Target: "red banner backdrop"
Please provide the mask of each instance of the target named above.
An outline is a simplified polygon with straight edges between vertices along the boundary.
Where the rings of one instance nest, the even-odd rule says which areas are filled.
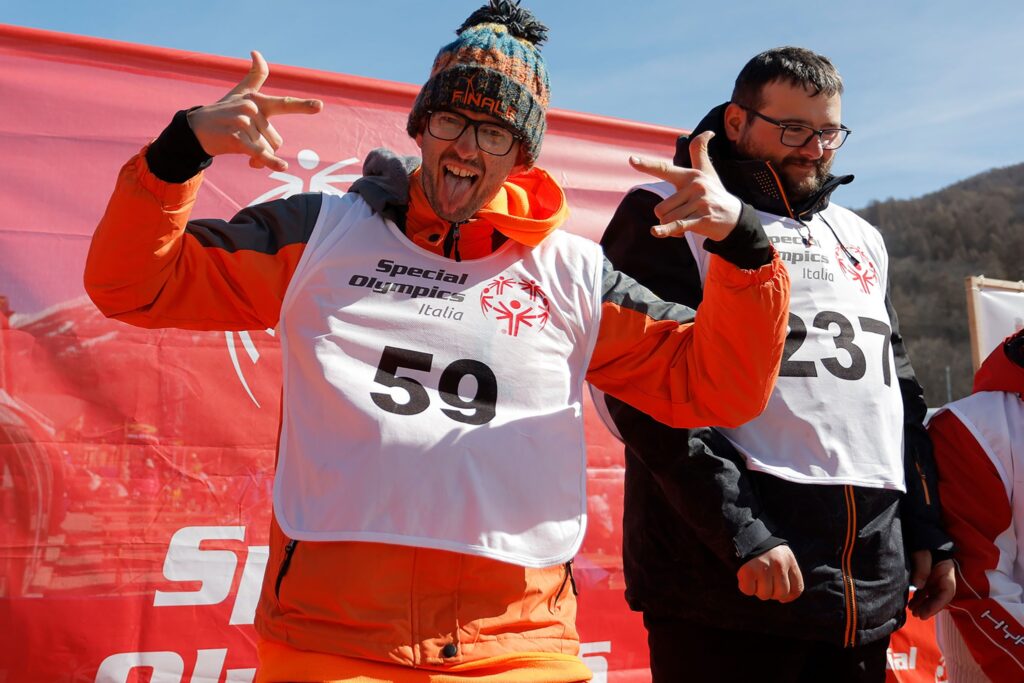
[[[176,110],[220,98],[248,68],[246,61],[0,26],[0,148],[4,149],[0,228],[0,626],[0,683],[71,682],[249,683],[255,670],[253,613],[265,563],[279,395],[280,352],[272,330],[237,333],[139,330],[102,318],[84,296],[81,279],[90,234],[103,211],[120,165],[161,130]],[[410,155],[417,150],[403,129],[416,87],[274,65],[265,92],[324,99],[326,110],[318,116],[277,119],[290,172],[252,171],[241,157],[221,158],[208,172],[195,215],[227,217],[245,205],[304,191],[345,192],[369,150],[382,145]],[[625,607],[620,552],[623,465],[621,450],[587,405],[590,521],[588,537],[577,562],[583,654],[598,681],[648,681],[645,635],[640,620]],[[646,180],[628,168],[628,153],[668,156],[678,130],[553,110],[541,163],[563,183],[574,211],[568,229],[596,239],[627,187]]]

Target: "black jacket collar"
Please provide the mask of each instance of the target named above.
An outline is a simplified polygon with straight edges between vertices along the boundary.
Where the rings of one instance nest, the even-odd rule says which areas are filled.
[[[742,160],[736,158],[724,129],[724,112],[728,102],[711,110],[702,120],[690,136],[685,135],[678,138],[673,163],[678,166],[690,168],[689,146],[690,138],[707,130],[715,131],[715,136],[709,144],[709,155],[723,184],[728,191],[755,208],[772,214],[805,220],[826,208],[829,203],[829,197],[836,188],[853,181],[854,175],[830,176],[818,191],[795,206],[791,205],[772,165],[768,162],[760,160]]]

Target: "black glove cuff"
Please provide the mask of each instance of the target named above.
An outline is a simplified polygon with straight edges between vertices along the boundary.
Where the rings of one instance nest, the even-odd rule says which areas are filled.
[[[749,204],[742,204],[740,217],[735,228],[721,241],[706,239],[703,245],[705,250],[719,256],[742,269],[756,269],[772,261],[773,251],[769,240],[754,209]]]
[[[199,106],[176,112],[171,122],[146,151],[146,160],[151,172],[162,181],[173,183],[183,183],[196,175],[211,164],[213,159],[202,147],[188,124],[187,114]]]

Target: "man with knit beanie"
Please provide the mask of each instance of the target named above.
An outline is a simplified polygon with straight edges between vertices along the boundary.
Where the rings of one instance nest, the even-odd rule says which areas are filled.
[[[563,192],[553,178],[535,165],[545,129],[549,82],[539,46],[547,31],[528,12],[506,0],[494,0],[471,16],[438,56],[409,117],[409,132],[422,150],[422,162],[379,150],[368,156],[362,177],[345,197],[305,194],[244,209],[231,220],[190,220],[189,212],[212,156],[245,153],[254,167],[286,168],[276,152],[283,142],[268,119],[282,113],[317,113],[322,104],[259,93],[269,69],[257,52],[244,80],[218,103],[179,112],[160,136],[126,164],[93,240],[85,272],[86,289],[103,314],[138,326],[238,330],[277,327],[283,354],[283,398],[268,568],[257,613],[259,681],[583,681],[591,675],[578,656],[575,589],[570,566],[585,531],[585,457],[581,415],[584,380],[677,426],[743,423],[763,409],[781,358],[788,301],[787,274],[751,211],[725,192],[713,173],[634,162],[686,188],[665,211],[664,233],[701,232],[715,250],[699,324],[692,309],[663,303],[609,266],[596,243],[558,230],[568,214]],[[459,313],[457,320],[418,315],[424,300],[441,300]],[[699,159],[707,139],[693,147]]]

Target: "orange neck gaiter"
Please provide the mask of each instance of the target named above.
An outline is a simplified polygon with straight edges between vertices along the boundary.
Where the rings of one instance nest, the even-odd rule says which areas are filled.
[[[462,260],[480,258],[489,255],[502,240],[495,240],[495,231],[508,238],[530,247],[536,246],[549,234],[562,225],[568,216],[568,209],[562,189],[546,171],[535,167],[527,172],[509,177],[495,196],[470,219],[459,226],[458,252]],[[437,216],[427,200],[421,181],[421,168],[410,174],[410,197],[405,234],[418,246],[432,252],[445,255],[444,242],[452,226],[449,222]]]

